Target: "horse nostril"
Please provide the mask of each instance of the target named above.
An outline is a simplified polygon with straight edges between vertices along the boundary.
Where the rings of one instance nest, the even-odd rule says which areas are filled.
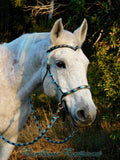
[[[86,119],[84,110],[78,110],[76,113],[78,117],[79,120],[81,121],[85,121],[85,119]]]
[[[85,121],[86,117],[85,115],[85,111],[82,109],[78,109],[78,108],[74,110],[73,114],[73,118],[77,121]]]
[[[85,121],[85,114],[84,110],[79,110],[78,109],[77,114],[80,119],[84,119]]]

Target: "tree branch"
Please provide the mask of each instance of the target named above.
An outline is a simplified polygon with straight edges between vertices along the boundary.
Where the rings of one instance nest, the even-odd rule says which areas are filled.
[[[94,42],[93,47],[94,48],[96,44],[97,44],[101,37],[103,32],[103,28],[100,32],[100,33],[96,41]]]
[[[47,0],[42,1],[42,2],[38,0],[37,3],[37,5],[35,6],[24,6],[24,10],[27,11],[31,11],[31,15],[34,16],[38,16],[36,15],[42,14],[40,15],[49,14],[55,12],[55,14],[59,14],[55,11],[58,10],[61,6],[64,7],[62,6],[67,6],[69,5],[56,3],[54,1],[54,8],[53,5],[51,9],[51,2]]]

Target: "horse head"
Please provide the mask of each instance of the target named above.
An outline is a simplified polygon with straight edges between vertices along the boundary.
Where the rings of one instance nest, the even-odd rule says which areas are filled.
[[[43,84],[45,93],[50,96],[57,96],[59,100],[64,106],[68,111],[71,117],[72,123],[77,126],[82,126],[89,125],[95,120],[96,114],[96,107],[92,99],[91,93],[88,85],[87,76],[87,69],[89,62],[89,61],[82,51],[81,47],[86,38],[87,30],[88,26],[85,18],[84,20],[80,27],[72,33],[64,29],[61,18],[55,22],[55,23],[51,31],[51,45],[49,50],[48,51],[48,69],[50,73],[46,75],[45,79]]]

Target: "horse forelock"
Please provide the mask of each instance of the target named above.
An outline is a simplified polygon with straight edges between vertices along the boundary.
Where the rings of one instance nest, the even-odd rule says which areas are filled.
[[[66,30],[64,30],[62,35],[59,37],[58,38],[56,41],[57,42],[53,42],[55,43],[50,45],[52,46],[59,45],[64,45],[62,44],[69,45],[70,45],[74,47],[79,46],[79,42],[75,35],[72,33]]]

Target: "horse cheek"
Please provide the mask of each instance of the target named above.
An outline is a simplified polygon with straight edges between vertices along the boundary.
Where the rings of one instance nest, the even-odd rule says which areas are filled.
[[[46,77],[46,79],[44,81],[43,86],[45,94],[46,94],[51,97],[57,96],[56,95],[56,90],[55,86],[51,81],[50,79]]]

